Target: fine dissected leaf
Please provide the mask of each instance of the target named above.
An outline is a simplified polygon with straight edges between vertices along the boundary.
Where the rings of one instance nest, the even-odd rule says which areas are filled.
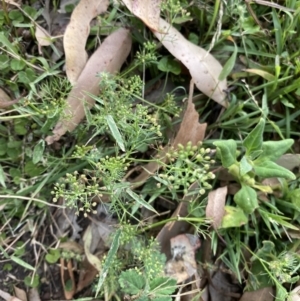
[[[210,54],[207,51],[185,39],[172,25],[160,18],[160,32],[154,32],[154,34],[168,50],[171,54],[183,63],[188,69],[197,88],[202,92],[223,106],[227,107],[227,102],[225,101],[226,95],[224,91],[227,89],[227,83],[225,79],[221,81],[218,79],[222,70],[221,64]]]
[[[296,177],[295,174],[285,168],[280,166],[274,162],[270,161],[262,161],[260,162],[254,163],[254,166],[255,174],[263,178],[277,177],[289,179],[293,180],[297,178]]]
[[[263,134],[265,126],[265,120],[262,118],[261,118],[257,125],[244,140],[243,143],[243,145],[246,149],[246,155],[250,157],[252,153],[252,152],[256,151],[261,150],[263,141]]]
[[[237,207],[229,206],[225,206],[225,214],[222,221],[222,226],[220,227],[224,228],[239,227],[246,224],[248,221],[248,219],[244,212],[241,208]]]
[[[126,293],[130,294],[135,295],[139,293],[144,289],[146,284],[144,278],[135,270],[131,269],[126,271],[121,272],[121,274],[119,278],[119,283],[121,287],[123,292]]]
[[[223,167],[227,168],[234,164],[236,161],[236,157],[237,145],[235,140],[231,139],[228,140],[218,141],[217,141],[213,143],[217,148],[217,150],[219,153],[220,154]]]
[[[75,84],[80,75],[83,70],[87,60],[87,54],[85,50],[86,42],[90,32],[90,23],[93,18],[102,13],[106,11],[109,4],[109,0],[81,0],[75,8],[72,13],[70,22],[67,27],[65,32],[63,41],[65,54],[66,58],[66,70],[67,76],[69,80],[72,84]]]
[[[159,30],[160,8],[160,7],[162,0],[122,0],[122,1],[127,7],[135,16],[139,18],[151,29],[155,31]]]
[[[47,143],[50,144],[57,140],[68,131],[73,131],[76,127],[85,116],[85,112],[84,108],[85,102],[90,109],[95,103],[95,99],[86,93],[87,92],[95,95],[99,94],[99,83],[102,78],[96,76],[98,73],[103,72],[116,73],[121,67],[129,53],[131,48],[131,37],[129,31],[126,29],[120,28],[105,39],[101,45],[89,60],[81,74],[67,99],[67,105],[60,120],[56,125],[53,131],[54,135],[46,138]]]
[[[208,197],[208,203],[206,209],[206,217],[212,220],[212,224],[214,228],[214,229],[218,229],[222,222],[223,217],[225,213],[225,204],[227,193],[227,186],[225,186],[209,192]]]
[[[174,139],[170,144],[175,148],[177,148],[178,144],[183,144],[181,145],[186,146],[188,142],[192,142],[192,145],[197,145],[198,141],[203,141],[207,125],[206,123],[203,124],[199,123],[199,115],[197,112],[193,103],[193,91],[194,85],[193,81],[191,81],[188,101],[186,109],[184,113],[180,127]],[[144,183],[156,170],[160,168],[161,164],[156,161],[147,164],[144,168],[144,170],[141,174],[130,182],[135,183],[135,187]],[[158,157],[160,162],[165,162],[166,158],[165,156],[168,151],[169,147],[167,146],[159,153]]]
[[[116,232],[112,242],[111,246],[104,263],[100,274],[96,289],[96,294],[97,296],[105,280],[109,270],[110,265],[111,266],[114,259],[119,248],[121,231],[119,228]]]
[[[252,188],[246,185],[241,184],[243,185],[242,186],[240,190],[234,195],[234,200],[237,205],[242,209],[243,209],[245,213],[249,214],[253,212],[257,207],[258,209],[258,203],[256,191]]]
[[[125,147],[124,142],[116,124],[112,116],[111,115],[107,115],[106,118],[106,120],[112,134],[112,135],[116,141],[118,145],[123,152],[125,152]]]
[[[277,141],[269,141],[263,142],[262,147],[262,153],[257,159],[255,162],[272,161],[274,161],[278,159],[289,149],[290,149],[294,142],[294,140],[292,139],[283,139],[285,140]]]

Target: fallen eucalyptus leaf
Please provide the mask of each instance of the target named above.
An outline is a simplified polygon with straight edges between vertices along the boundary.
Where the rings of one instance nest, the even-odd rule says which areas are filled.
[[[67,105],[61,118],[53,130],[53,136],[49,136],[45,139],[49,145],[58,140],[68,131],[73,131],[83,118],[85,115],[84,105],[86,104],[90,108],[95,104],[95,100],[85,92],[95,95],[99,94],[100,90],[99,85],[101,78],[96,76],[98,73],[103,72],[116,73],[121,67],[129,53],[131,48],[131,37],[129,31],[126,29],[120,28],[105,39],[101,45],[88,61],[84,69],[80,75],[76,84],[71,91],[67,99]]]
[[[206,217],[211,219],[212,220],[212,224],[214,229],[218,229],[222,222],[223,217],[225,213],[225,204],[227,193],[227,186],[225,186],[209,192],[208,197],[208,203],[206,209]]]
[[[197,88],[209,97],[225,107],[228,105],[225,99],[227,94],[223,91],[227,89],[227,81],[218,79],[223,69],[221,65],[212,55],[202,48],[190,42],[175,28],[163,19],[160,19],[159,31],[153,33],[168,50],[171,54],[179,60],[188,68]]]
[[[134,15],[142,20],[147,26],[153,30],[158,31],[159,29],[160,9],[160,5],[162,1],[163,0],[121,0]]]
[[[93,18],[102,13],[106,11],[109,4],[109,0],[81,0],[75,8],[72,13],[70,22],[67,27],[65,32],[63,41],[64,45],[64,49],[66,58],[66,70],[67,76],[69,80],[72,84],[75,84],[85,66],[87,59],[87,54],[85,50],[86,42],[90,32],[90,23]]]

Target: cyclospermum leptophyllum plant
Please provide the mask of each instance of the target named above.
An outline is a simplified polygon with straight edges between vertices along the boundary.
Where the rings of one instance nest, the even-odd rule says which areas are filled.
[[[275,177],[288,179],[292,180],[296,178],[294,174],[285,168],[278,165],[274,162],[289,149],[293,143],[293,139],[286,139],[279,141],[263,141],[263,136],[265,125],[265,118],[262,117],[259,121],[257,125],[244,140],[242,144],[244,148],[244,155],[239,159],[239,154],[237,150],[237,144],[235,140],[217,141],[213,143],[217,148],[217,152],[221,158],[222,165],[229,171],[241,185],[241,189],[235,194],[234,199],[235,203],[248,214],[252,213],[255,209],[259,207],[258,203],[257,194],[255,189],[268,193],[272,193],[271,187],[263,185],[259,182],[263,179]]]

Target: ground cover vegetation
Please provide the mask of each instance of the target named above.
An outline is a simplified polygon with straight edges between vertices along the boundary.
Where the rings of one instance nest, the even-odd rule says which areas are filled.
[[[13,296],[20,300],[162,300],[298,300],[300,257],[299,251],[300,207],[299,167],[300,64],[299,53],[300,1],[180,0],[146,1],[4,1],[0,5],[0,234],[0,297],[7,300]]]

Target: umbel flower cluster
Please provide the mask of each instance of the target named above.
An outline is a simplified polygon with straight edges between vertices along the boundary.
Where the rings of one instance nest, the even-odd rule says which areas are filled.
[[[194,146],[189,141],[185,147],[181,143],[176,147],[171,148],[166,155],[168,159],[168,164],[164,165],[162,169],[163,173],[160,173],[156,179],[159,181],[159,184],[166,184],[171,191],[182,191],[186,194],[190,185],[196,182],[199,187],[199,192],[201,195],[205,194],[206,190],[210,190],[212,187],[210,183],[215,177],[213,173],[209,171],[211,167],[215,162],[210,156],[211,150],[210,148],[203,148],[201,142]]]

